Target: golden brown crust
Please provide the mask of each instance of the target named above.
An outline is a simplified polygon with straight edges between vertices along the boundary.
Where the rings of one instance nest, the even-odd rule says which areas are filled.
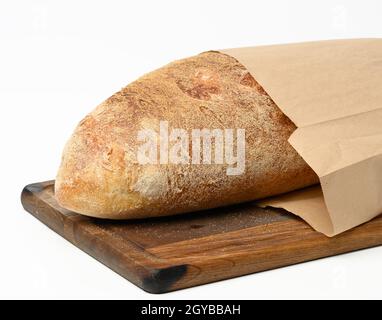
[[[112,96],[99,106],[80,123],[65,148],[55,187],[57,200],[63,207],[82,214],[99,217],[118,219],[138,218],[167,215],[204,209],[256,199],[286,192],[317,183],[317,176],[290,145],[287,141],[296,126],[285,116],[247,70],[232,57],[216,52],[207,52],[197,56],[177,61],[144,76]],[[138,145],[137,134],[142,128],[158,130],[160,120],[168,121],[172,128],[183,128],[189,130],[197,128],[244,128],[246,132],[246,169],[244,174],[236,176],[226,176],[227,165],[176,165],[172,164],[140,165],[136,158]]]

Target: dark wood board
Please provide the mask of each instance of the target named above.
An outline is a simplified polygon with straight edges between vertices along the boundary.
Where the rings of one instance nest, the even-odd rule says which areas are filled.
[[[315,231],[303,221],[283,210],[257,208],[254,203],[249,203],[195,213],[170,217],[129,221],[119,221],[103,220],[82,216],[62,208],[55,202],[53,181],[28,185],[22,192],[22,201],[24,208],[42,222],[76,246],[141,288],[151,293],[162,293],[285,266],[375,246],[382,244],[382,216],[333,238],[329,238]]]

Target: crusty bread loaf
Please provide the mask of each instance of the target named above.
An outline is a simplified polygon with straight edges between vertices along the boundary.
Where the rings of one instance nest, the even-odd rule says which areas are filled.
[[[279,109],[272,100],[243,66],[232,57],[216,52],[207,52],[193,57],[174,62],[135,81],[102,103],[79,124],[65,148],[55,187],[56,198],[61,206],[78,213],[102,218],[123,219],[162,216],[205,209],[267,197],[318,183],[318,177],[290,145],[287,140],[296,127]],[[192,164],[140,164],[137,160],[137,135],[139,130],[152,128],[157,131],[160,120],[167,121],[171,127],[190,130],[197,128],[242,128],[246,130],[246,153],[245,172],[240,175],[226,175],[227,164],[196,165]]]

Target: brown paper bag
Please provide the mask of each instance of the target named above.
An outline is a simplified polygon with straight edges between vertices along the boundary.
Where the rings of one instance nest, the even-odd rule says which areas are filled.
[[[262,206],[270,206],[283,208],[303,218],[315,229],[329,236],[333,236],[368,221],[382,212],[382,39],[358,39],[354,40],[341,40],[220,50],[221,52],[232,56],[242,63],[262,86],[285,114],[295,123],[298,128],[289,139],[290,143],[319,176],[321,185],[264,200],[258,203]]]

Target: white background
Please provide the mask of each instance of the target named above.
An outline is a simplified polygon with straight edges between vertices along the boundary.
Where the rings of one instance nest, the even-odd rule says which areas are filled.
[[[23,186],[29,183],[51,179],[55,177],[64,143],[79,120],[100,102],[139,76],[173,60],[211,49],[326,39],[364,37],[378,37],[382,35],[382,1],[323,0],[319,1],[202,1],[198,0],[186,1],[28,1],[0,0],[0,167],[1,173],[0,298],[45,298],[198,299],[313,298],[382,298],[382,247],[248,276],[159,296],[147,294],[65,241],[25,212],[20,205],[19,197]]]

